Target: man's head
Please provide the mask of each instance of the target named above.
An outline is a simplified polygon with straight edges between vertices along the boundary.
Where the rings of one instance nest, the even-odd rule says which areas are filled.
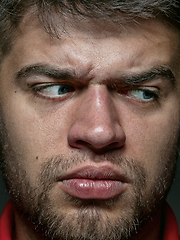
[[[135,1],[122,3],[113,1],[86,1],[83,6],[83,1],[58,1],[37,3],[27,1],[9,1],[10,5],[14,2],[14,8],[10,7],[6,9],[2,6],[5,15],[11,14],[12,18],[8,20],[8,15],[4,21],[9,28],[2,28],[7,39],[6,50],[2,43],[2,51],[0,79],[0,103],[1,119],[0,123],[3,155],[2,164],[3,174],[16,209],[16,239],[24,238],[39,239],[44,236],[48,239],[128,239],[132,238],[147,239],[159,235],[161,212],[165,198],[172,182],[177,156],[177,150],[179,142],[180,100],[179,41],[179,30],[174,22],[177,2],[168,7],[162,0],[158,5],[157,1]],[[18,4],[30,6],[26,11]],[[166,17],[172,12],[171,19]],[[167,16],[162,15],[166,11]]]

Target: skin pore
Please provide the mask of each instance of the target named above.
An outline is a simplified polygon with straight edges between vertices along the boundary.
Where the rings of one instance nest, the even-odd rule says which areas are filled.
[[[100,239],[135,239],[142,240],[158,239],[160,235],[160,227],[161,213],[163,202],[172,181],[176,161],[179,138],[180,103],[179,94],[180,87],[178,63],[179,59],[179,49],[178,34],[175,29],[156,19],[139,21],[138,26],[132,22],[124,26],[97,21],[91,19],[75,20],[67,17],[65,24],[66,33],[62,33],[60,39],[54,38],[45,33],[37,20],[32,21],[27,17],[22,22],[19,31],[19,35],[14,42],[11,52],[4,59],[1,66],[0,98],[1,106],[1,133],[3,141],[4,165],[4,175],[16,209],[15,213],[16,225],[14,240],[45,239]],[[107,198],[109,193],[103,192],[100,198],[95,191],[88,193],[88,200],[84,196],[84,190],[76,191],[76,180],[72,180],[74,185],[70,183],[66,184],[70,177],[91,178],[97,172],[103,179],[118,180],[118,191],[111,189],[113,197]]]

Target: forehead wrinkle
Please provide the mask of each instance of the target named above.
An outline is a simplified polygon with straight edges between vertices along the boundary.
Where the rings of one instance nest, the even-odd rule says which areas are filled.
[[[177,83],[176,79],[170,67],[165,65],[161,65],[159,66],[155,66],[141,71],[137,71],[137,72],[129,70],[130,71],[119,71],[115,73],[109,74],[105,76],[99,76],[99,78],[96,76],[91,75],[91,79],[95,78],[95,83],[101,84],[105,84],[107,85],[116,87],[116,85],[121,84],[128,84],[132,85],[139,84],[145,82],[147,82],[153,80],[160,79],[163,81],[168,81],[174,88]]]
[[[88,75],[89,78],[93,78],[94,77],[92,73],[94,69],[92,68],[96,68],[97,72],[95,70],[96,74],[100,69],[100,67],[104,67],[105,70],[108,71],[108,74],[111,73],[111,69],[108,70],[106,65],[101,65],[105,63],[103,59],[102,62],[100,62],[100,64],[97,68],[97,61],[92,65],[92,62],[88,67],[86,66],[88,65],[89,61],[89,57],[88,59],[87,56],[83,55],[83,49],[84,48],[80,49],[80,55],[78,59],[76,52],[77,51],[69,51],[69,47],[67,50],[68,50],[66,57],[68,60],[67,64],[71,66],[75,66],[78,70],[78,71],[76,69],[76,74],[80,79],[79,75],[83,75],[78,73],[79,70],[87,73],[85,73],[86,77]],[[128,69],[137,67],[141,67],[141,63],[144,61],[143,58],[143,49],[139,48],[138,51],[139,52],[133,52],[134,55],[130,56],[127,60],[127,58],[125,59],[126,63],[126,66],[124,66]],[[46,36],[48,39],[48,43],[50,40],[49,36],[47,33]],[[55,39],[54,38],[52,46],[54,44],[54,40],[56,41],[60,41],[57,39]],[[57,61],[59,56],[58,56],[53,60]],[[89,54],[93,53],[90,50],[89,49]],[[87,68],[89,69],[87,70],[83,70],[87,67]],[[63,42],[62,42],[61,47],[63,47]],[[99,58],[96,60],[101,61]],[[125,38],[123,38],[124,40],[122,41],[125,41]],[[102,43],[98,44],[100,45],[101,44],[102,46]],[[107,51],[104,52],[107,54]],[[84,62],[84,60],[87,61],[87,62]],[[43,37],[44,39],[44,35],[43,33]],[[124,51],[123,49],[123,53],[124,55]],[[60,40],[61,42],[62,40],[62,39]],[[108,50],[109,52],[111,51],[109,50]],[[32,26],[34,25],[33,23]],[[37,33],[37,28],[36,31]],[[128,33],[127,36],[128,38]],[[83,56],[83,60],[82,58]],[[128,63],[127,62],[128,59]]]

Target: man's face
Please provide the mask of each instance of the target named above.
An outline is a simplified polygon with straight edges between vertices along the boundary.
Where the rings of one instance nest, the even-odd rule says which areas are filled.
[[[17,207],[17,216],[23,212],[25,217],[30,218],[40,233],[44,231],[49,238],[60,239],[127,239],[138,230],[138,224],[142,227],[146,222],[156,211],[167,192],[171,183],[175,164],[179,130],[180,110],[179,56],[178,35],[175,30],[156,20],[143,21],[136,25],[132,23],[123,26],[97,22],[85,19],[78,22],[70,19],[64,24],[65,31],[61,35],[60,39],[50,37],[35,20],[25,19],[20,27],[19,35],[14,42],[10,53],[3,61],[1,67],[0,89],[1,113],[1,128],[5,163],[4,174],[13,199]]]

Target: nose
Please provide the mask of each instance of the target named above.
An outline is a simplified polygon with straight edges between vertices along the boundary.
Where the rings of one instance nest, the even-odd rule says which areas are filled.
[[[113,99],[106,86],[102,85],[98,86],[92,86],[84,92],[79,100],[78,107],[76,104],[76,109],[74,118],[71,126],[68,133],[68,142],[71,147],[80,149],[84,148],[88,148],[94,151],[105,150],[110,150],[121,147],[124,145],[126,137],[124,132],[119,122],[119,115],[114,105]]]

